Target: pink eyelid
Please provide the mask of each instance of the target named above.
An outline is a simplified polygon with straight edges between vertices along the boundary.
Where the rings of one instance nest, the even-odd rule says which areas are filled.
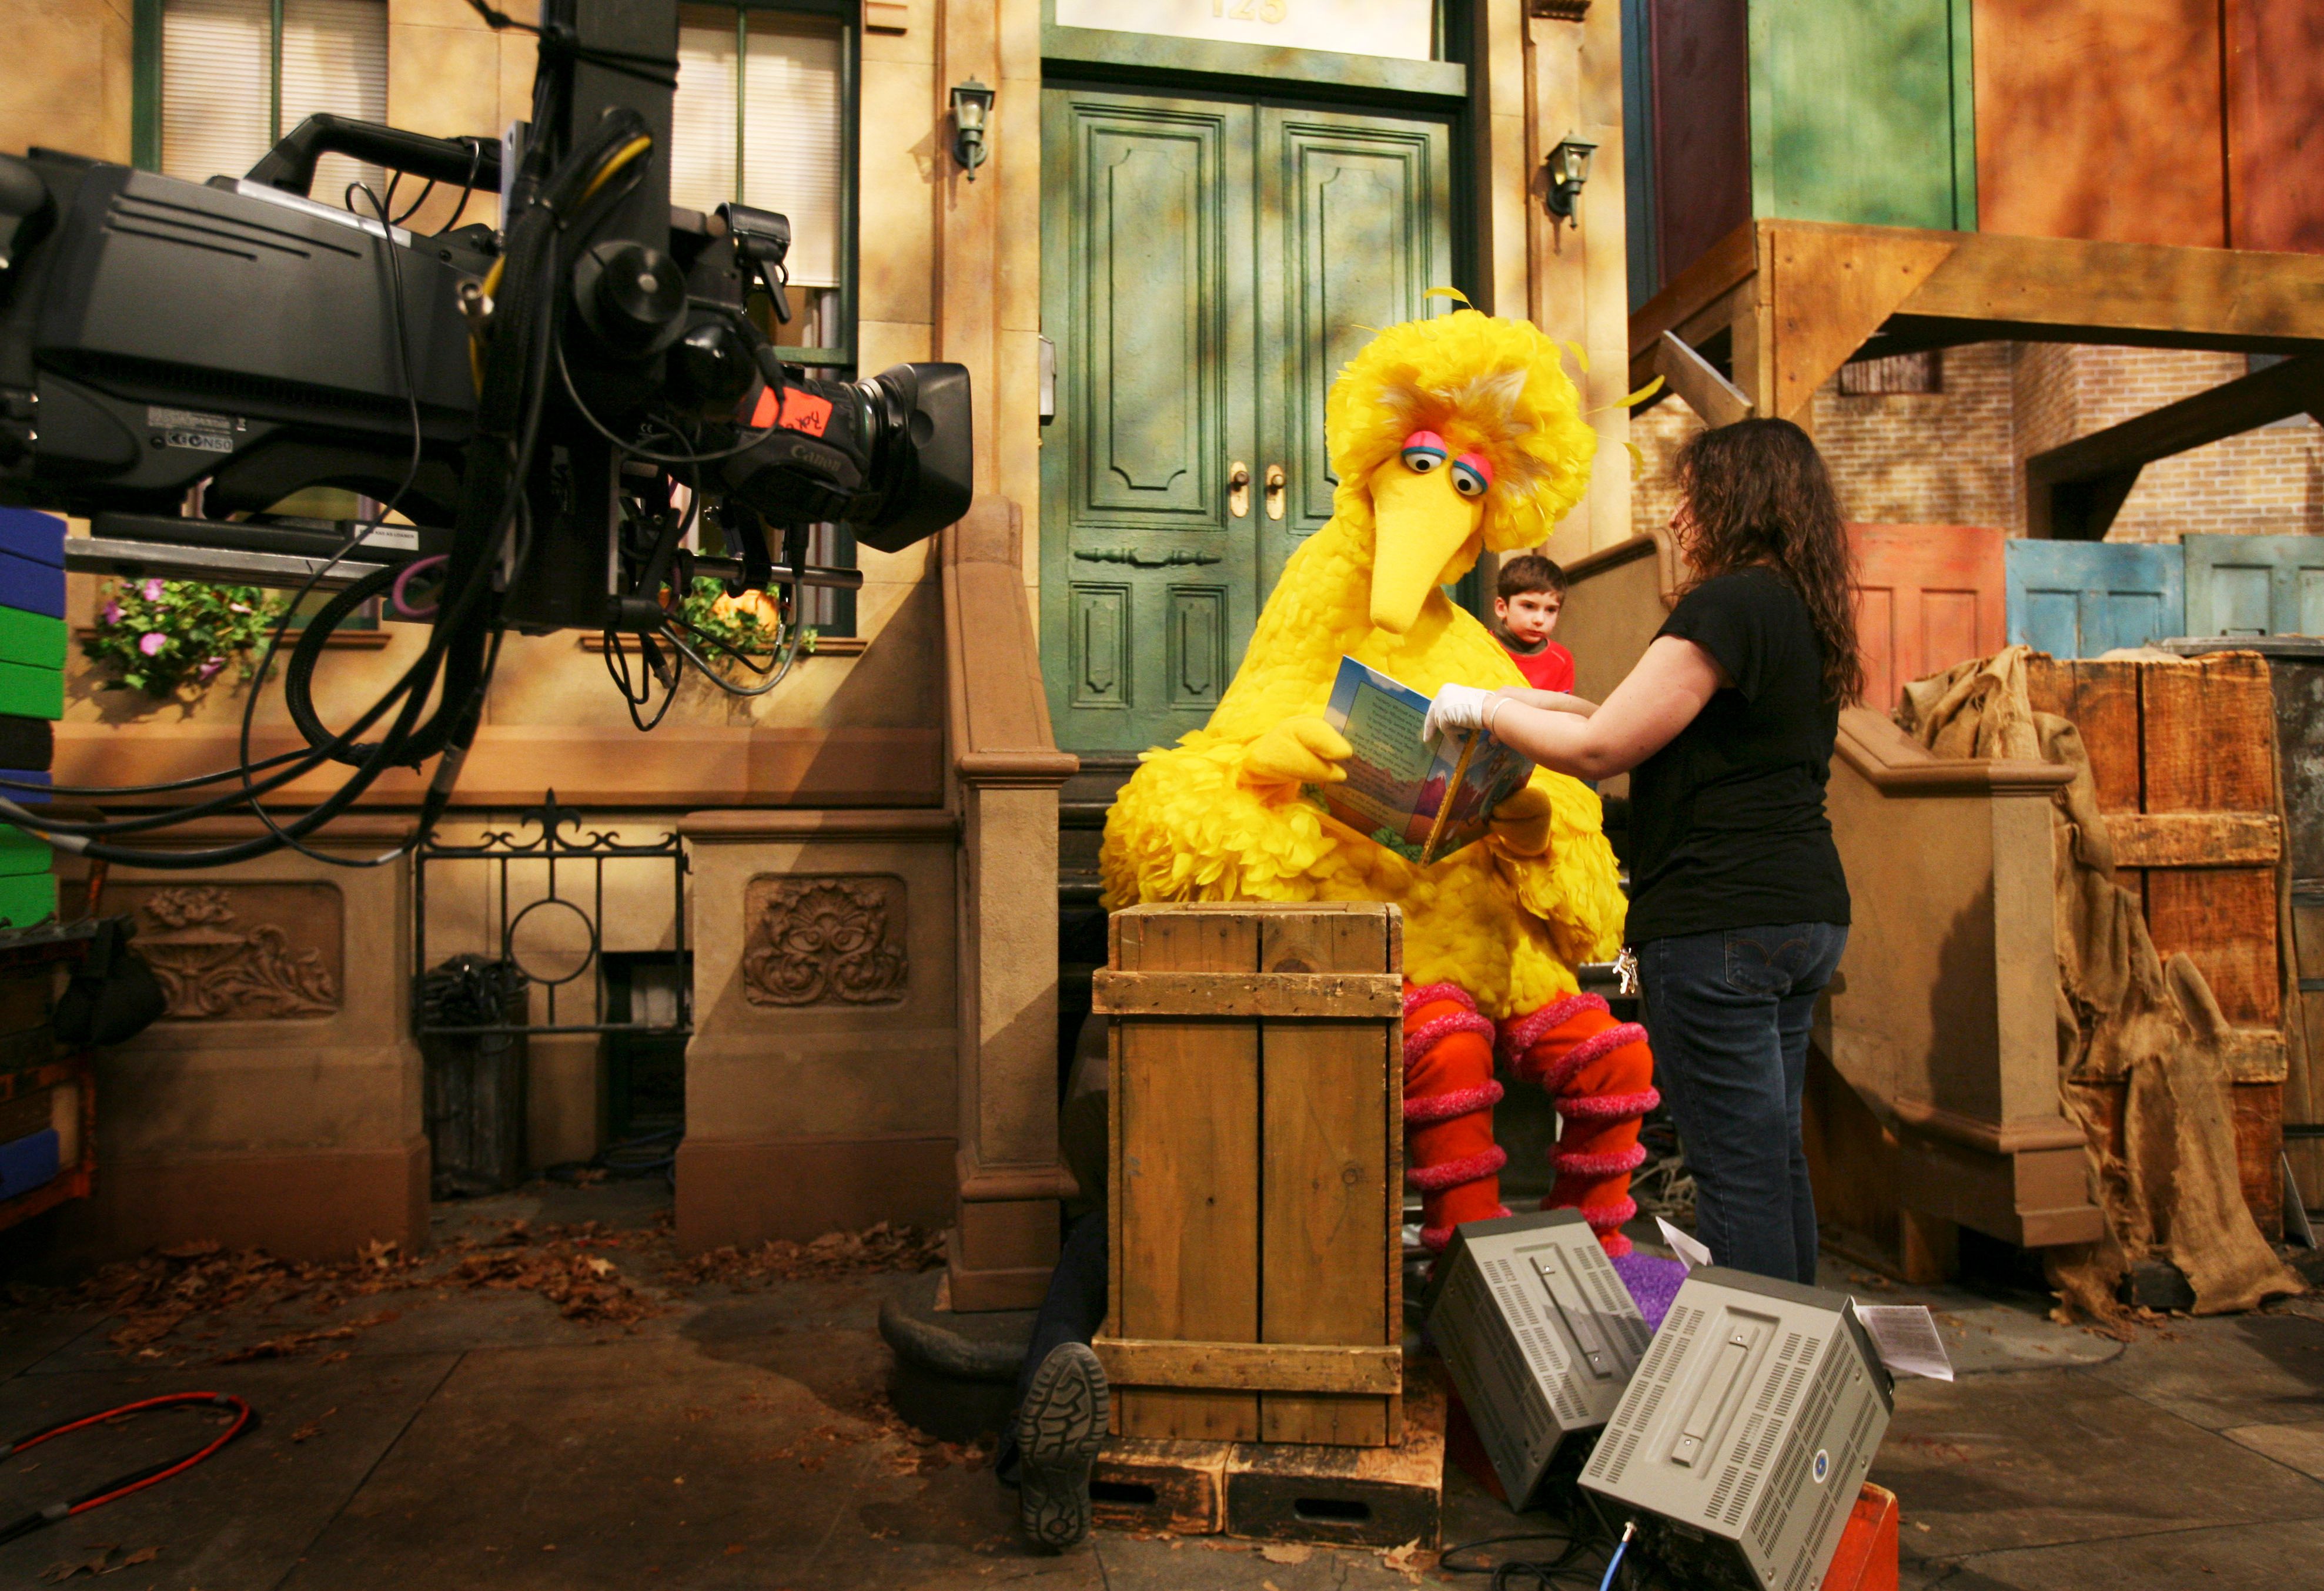
[[[1493,472],[1489,461],[1480,454],[1471,452],[1462,455],[1456,462],[1471,469],[1489,488],[1493,479]]]
[[[1410,434],[1402,444],[1402,451],[1416,448],[1430,448],[1442,453],[1449,453],[1449,449],[1442,436],[1433,431],[1423,429]]]

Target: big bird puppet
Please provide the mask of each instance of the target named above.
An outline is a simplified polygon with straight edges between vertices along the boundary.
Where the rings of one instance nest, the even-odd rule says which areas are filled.
[[[1574,966],[1617,953],[1626,907],[1594,792],[1570,777],[1543,770],[1494,810],[1489,837],[1423,867],[1330,818],[1302,787],[1341,781],[1352,747],[1322,716],[1343,653],[1432,696],[1443,684],[1523,686],[1524,678],[1488,630],[1443,595],[1484,550],[1536,545],[1585,492],[1595,440],[1554,342],[1530,324],[1463,310],[1383,330],[1341,372],[1326,403],[1327,448],[1337,481],[1333,518],[1293,555],[1259,618],[1242,665],[1206,727],[1146,755],[1111,810],[1101,859],[1109,907],[1156,901],[1374,901],[1397,903],[1406,915],[1404,1088],[1407,1179],[1423,1195],[1425,1243],[1441,1249],[1459,1222],[1506,1214],[1498,1194],[1506,1153],[1494,1144],[1495,1046],[1516,1077],[1550,1090],[1563,1121],[1546,1208],[1578,1207],[1611,1255],[1625,1255],[1640,1118],[1658,1102],[1644,1030],[1613,1020],[1602,998],[1579,992]]]

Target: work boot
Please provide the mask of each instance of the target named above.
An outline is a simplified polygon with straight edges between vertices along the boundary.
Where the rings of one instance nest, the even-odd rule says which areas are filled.
[[[1068,1548],[1086,1538],[1091,1523],[1090,1484],[1094,1459],[1103,1441],[1109,1419],[1109,1390],[1099,1358],[1087,1344],[1069,1341],[1053,1349],[1039,1365],[1016,1417],[1015,1436],[1019,1456],[1019,1507],[1021,1526],[1031,1541],[1056,1550]]]

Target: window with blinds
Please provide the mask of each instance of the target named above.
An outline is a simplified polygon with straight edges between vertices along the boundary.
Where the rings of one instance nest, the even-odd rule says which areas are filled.
[[[707,212],[732,199],[788,216],[793,240],[787,264],[796,302],[818,317],[833,309],[844,257],[842,189],[844,178],[843,38],[839,24],[822,19],[761,11],[683,5],[672,159],[672,202]],[[810,341],[828,345],[836,341],[837,327],[826,325]]]
[[[161,14],[161,170],[192,180],[245,173],[281,134],[312,114],[327,111],[367,121],[385,122],[387,103],[386,0],[281,0],[278,37],[272,0],[163,0]],[[311,197],[334,205],[343,203],[349,184],[362,180],[383,194],[384,172],[342,156],[328,154],[318,162]]]

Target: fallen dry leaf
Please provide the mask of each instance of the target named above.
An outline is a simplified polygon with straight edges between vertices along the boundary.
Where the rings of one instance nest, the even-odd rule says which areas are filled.
[[[1416,1575],[1434,1567],[1440,1556],[1437,1552],[1421,1548],[1419,1539],[1416,1538],[1400,1546],[1384,1550],[1381,1555],[1385,1568]]]
[[[122,1568],[131,1567],[152,1561],[160,1557],[161,1547],[155,1545],[142,1549],[129,1555],[122,1560]]]
[[[1258,1548],[1259,1554],[1268,1562],[1279,1565],[1296,1565],[1307,1562],[1313,1557],[1313,1547],[1303,1543],[1266,1543]]]
[[[777,1238],[748,1251],[728,1246],[682,1262],[666,1273],[667,1279],[682,1286],[715,1282],[738,1289],[764,1285],[768,1281],[835,1277],[844,1274],[887,1271],[920,1272],[944,1262],[945,1241],[941,1232],[923,1231],[911,1226],[880,1222],[857,1233],[832,1232],[806,1244]]]

